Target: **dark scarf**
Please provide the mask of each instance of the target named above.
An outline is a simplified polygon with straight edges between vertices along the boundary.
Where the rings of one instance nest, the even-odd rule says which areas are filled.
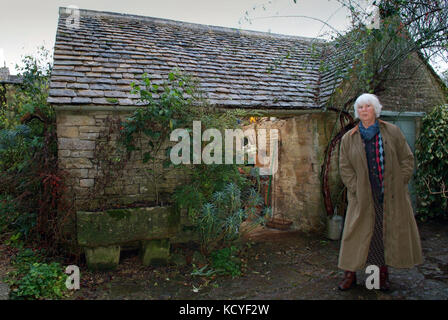
[[[366,129],[360,121],[359,126],[360,133],[364,141],[370,141],[378,132],[379,134],[379,124],[377,119],[375,122],[375,123],[367,128]]]

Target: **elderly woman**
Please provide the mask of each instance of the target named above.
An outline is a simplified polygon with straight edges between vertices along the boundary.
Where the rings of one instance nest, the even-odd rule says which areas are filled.
[[[411,204],[407,185],[413,173],[414,160],[413,155],[402,133],[398,127],[390,123],[378,119],[382,107],[377,97],[372,94],[361,94],[354,104],[355,117],[360,119],[359,124],[342,137],[340,149],[340,172],[341,178],[347,189],[348,204],[340,250],[338,267],[345,270],[344,278],[339,285],[339,290],[348,290],[356,284],[356,271],[362,270],[369,265],[377,265],[380,270],[380,290],[389,290],[390,286],[387,266],[398,268],[410,268],[417,264],[422,263],[422,253],[419,235]]]

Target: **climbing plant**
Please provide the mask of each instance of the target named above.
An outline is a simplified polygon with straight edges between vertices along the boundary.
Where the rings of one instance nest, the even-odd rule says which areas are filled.
[[[187,128],[191,127],[193,119],[198,116],[202,109],[204,103],[194,83],[194,79],[175,70],[170,72],[167,80],[160,84],[152,83],[148,75],[143,75],[141,84],[132,83],[132,93],[140,96],[140,100],[143,106],[135,110],[133,114],[122,123],[120,140],[129,152],[138,152],[143,163],[150,163],[147,172],[154,188],[156,203],[160,203],[160,180],[165,175],[168,168],[173,166],[167,156],[171,148],[166,146],[171,131],[177,128]]]
[[[416,143],[416,151],[415,151],[417,166],[415,183],[416,193],[419,199],[419,206],[417,210],[418,216],[421,220],[426,220],[432,218],[439,218],[448,219],[448,120],[448,105],[436,106],[432,111],[423,118],[421,130]]]

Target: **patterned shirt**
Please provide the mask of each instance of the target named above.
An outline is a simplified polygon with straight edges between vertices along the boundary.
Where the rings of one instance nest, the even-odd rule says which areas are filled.
[[[372,189],[373,194],[377,196],[382,204],[384,193],[384,151],[382,138],[380,133],[377,133],[371,140],[367,141],[362,140],[364,143],[367,160],[369,171],[369,177]]]

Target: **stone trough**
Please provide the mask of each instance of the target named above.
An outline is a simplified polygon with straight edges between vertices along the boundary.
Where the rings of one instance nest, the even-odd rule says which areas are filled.
[[[94,270],[108,270],[116,268],[119,262],[120,256],[120,251],[122,247],[134,244],[138,244],[142,261],[145,266],[164,264],[168,262],[170,247],[170,239],[175,238],[178,232],[180,223],[180,217],[172,207],[148,207],[142,208],[113,209],[99,212],[93,212],[77,211],[77,228],[78,244],[83,247],[86,257],[88,268]]]

